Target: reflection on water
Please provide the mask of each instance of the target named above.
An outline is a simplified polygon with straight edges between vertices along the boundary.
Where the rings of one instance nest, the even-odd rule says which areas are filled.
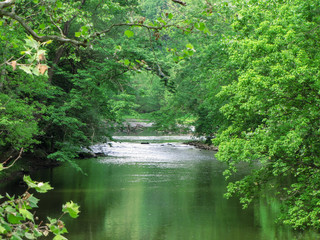
[[[237,199],[226,200],[222,197],[225,190],[225,183],[222,174],[224,166],[213,158],[215,153],[198,149],[178,143],[161,143],[141,144],[137,142],[114,143],[109,150],[109,156],[97,159],[79,160],[80,165],[86,173],[86,176],[67,166],[57,168],[37,173],[33,178],[51,182],[55,189],[41,197],[40,207],[42,216],[48,215],[53,216],[60,212],[62,203],[71,200],[81,205],[81,216],[75,220],[65,220],[69,230],[68,239],[73,240],[172,240],[265,240],[317,239],[315,235],[310,234],[301,236],[273,224],[273,216],[277,214],[277,203],[270,204],[260,203],[247,210],[242,209]]]

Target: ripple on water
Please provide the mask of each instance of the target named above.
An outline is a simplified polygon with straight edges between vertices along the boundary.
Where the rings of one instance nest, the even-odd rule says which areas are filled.
[[[206,160],[215,161],[213,152],[196,149],[194,147],[179,143],[171,144],[159,144],[161,143],[144,144],[128,142],[124,143],[119,143],[117,142],[111,145],[113,146],[109,149],[108,156],[100,159],[100,163],[111,164],[130,164],[149,165],[153,165],[157,166],[161,168],[167,168],[184,167],[185,164],[187,168],[188,167],[195,162],[200,161]],[[201,158],[199,158],[199,151],[202,151]]]

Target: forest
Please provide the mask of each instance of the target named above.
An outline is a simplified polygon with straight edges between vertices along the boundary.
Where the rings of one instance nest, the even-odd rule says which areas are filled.
[[[238,196],[244,209],[261,197],[270,197],[281,200],[281,215],[278,222],[298,230],[320,230],[320,0],[312,0],[121,0],[113,1],[91,0],[1,0],[0,5],[0,168],[2,173],[22,165],[25,158],[34,159],[27,164],[42,161],[49,165],[58,162],[67,162],[71,167],[78,167],[74,160],[83,149],[112,137],[114,132],[128,116],[150,118],[160,131],[174,132],[181,123],[195,126],[195,135],[207,137],[219,150],[215,156],[229,167],[223,172],[228,183],[225,198]],[[2,203],[0,210],[0,239],[34,239],[53,231],[56,240],[64,239],[65,229],[60,219],[53,219],[46,229],[37,225],[30,210],[38,201],[28,190],[18,201],[11,197]],[[50,184],[34,181],[25,176],[29,188],[43,193],[50,189]],[[233,179],[240,163],[248,164],[251,173],[241,179]],[[79,206],[69,201],[63,210],[63,214],[69,213],[72,218],[77,216]]]

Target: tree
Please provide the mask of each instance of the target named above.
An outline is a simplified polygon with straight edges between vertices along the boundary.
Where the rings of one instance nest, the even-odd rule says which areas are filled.
[[[39,0],[29,1],[6,0],[0,2],[1,59],[0,100],[0,117],[1,135],[0,148],[1,152],[8,151],[12,156],[12,151],[18,151],[18,157],[10,163],[13,158],[4,156],[5,161],[0,164],[0,170],[7,169],[20,158],[23,150],[31,151],[35,148],[44,148],[45,153],[50,153],[52,158],[70,161],[76,155],[76,151],[98,140],[105,134],[97,131],[107,126],[106,121],[117,121],[117,112],[121,111],[116,106],[121,100],[115,101],[126,94],[119,94],[123,72],[128,70],[119,59],[107,60],[105,48],[111,46],[107,54],[115,55],[115,42],[99,41],[101,47],[94,49],[80,49],[80,47],[92,47],[92,40],[107,34],[116,37],[120,34],[115,32],[113,28],[125,26],[129,27],[138,26],[151,30],[158,31],[167,27],[164,23],[157,22],[149,25],[139,22],[119,22],[124,20],[127,7],[127,2],[117,3],[109,2],[105,4],[98,1],[43,1]],[[41,236],[46,236],[51,232],[55,235],[54,240],[67,239],[61,235],[67,231],[61,219],[49,219],[49,223],[42,226],[30,211],[36,207],[38,200],[28,190],[32,188],[39,192],[45,192],[51,188],[48,183],[31,181],[30,177],[23,177],[29,188],[22,196],[16,198],[8,195],[6,200],[0,205],[0,238],[11,239],[35,239]],[[79,210],[76,204],[69,202],[63,206],[63,215],[67,213],[72,217],[77,217]],[[134,36],[134,32],[128,29],[124,33],[127,38]],[[48,70],[47,59],[51,60],[52,67]],[[110,24],[108,28],[98,29],[106,23]],[[89,57],[90,53],[94,55],[94,59]],[[27,38],[25,32],[30,35]],[[103,13],[102,17],[98,16]]]
[[[139,65],[135,60],[142,60],[138,52],[127,49],[121,49],[121,43],[133,42],[135,27],[147,29],[148,43],[158,38],[159,31],[176,26],[172,15],[162,16],[155,20],[149,20],[139,15],[136,1],[128,2],[124,1],[103,3],[97,0],[51,1],[37,0],[31,1],[19,0],[21,1],[8,0],[0,2],[1,25],[4,33],[1,69],[1,85],[4,90],[1,99],[1,121],[3,138],[0,144],[1,150],[11,156],[13,151],[17,152],[22,148],[29,152],[36,148],[41,151],[43,155],[62,161],[68,161],[75,157],[82,147],[86,147],[97,141],[101,141],[103,136],[110,135],[104,130],[114,122],[120,121],[116,104],[119,94],[123,96],[128,84],[124,73],[135,69]],[[158,74],[163,73],[159,64],[151,70]],[[13,51],[6,50],[10,44],[15,47]],[[28,75],[21,75],[16,69],[23,70]],[[31,35],[24,43],[25,33]],[[10,31],[17,33],[10,35]],[[45,80],[47,73],[49,80]],[[124,30],[119,32],[116,28]],[[184,28],[183,24],[179,27]]]
[[[252,165],[251,174],[238,181],[229,184],[227,196],[239,195],[242,203],[246,206],[262,194],[273,194],[282,200],[283,214],[281,218],[284,223],[300,229],[310,228],[319,229],[320,200],[318,188],[319,184],[319,130],[319,36],[318,32],[319,18],[319,1],[275,1],[271,2],[259,1],[248,1],[244,3],[237,1],[237,11],[233,25],[236,35],[229,37],[229,60],[236,67],[238,76],[232,83],[224,87],[218,95],[228,98],[228,102],[221,109],[230,122],[229,127],[220,133],[216,141],[219,145],[219,152],[216,157],[228,164],[229,169],[224,173],[228,176],[237,171],[239,164],[244,162]]]
[[[174,92],[167,94],[166,101],[163,101],[162,108],[157,114],[157,119],[158,125],[164,128],[175,126],[184,123],[186,119],[192,119],[191,124],[197,128],[195,130],[197,135],[206,136],[212,136],[227,123],[227,119],[222,115],[219,109],[225,103],[226,99],[218,98],[215,95],[220,91],[222,86],[227,85],[235,76],[235,70],[232,64],[228,60],[227,44],[224,40],[225,36],[232,35],[232,30],[229,24],[233,17],[233,9],[228,7],[228,4],[215,1],[194,1],[186,6],[186,11],[180,16],[190,22],[190,27],[185,31],[185,35],[178,37],[178,33],[174,33],[168,42],[167,47],[172,56],[172,59],[166,59],[173,63],[170,72],[170,79],[174,84]]]

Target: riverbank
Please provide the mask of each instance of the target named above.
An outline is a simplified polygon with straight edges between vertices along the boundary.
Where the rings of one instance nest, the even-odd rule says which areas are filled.
[[[118,131],[115,132],[115,134],[145,134],[152,135],[150,134],[162,135],[167,134],[172,135],[189,134],[193,134],[195,130],[195,127],[187,124],[183,125],[184,124],[179,124],[174,127],[173,127],[166,129],[162,128],[164,127],[159,127],[155,122],[149,119],[135,118],[127,118],[119,127]]]
[[[202,141],[199,140],[196,140],[192,141],[184,142],[184,144],[190,145],[200,149],[214,151],[218,151],[218,147],[211,145],[208,144]]]
[[[139,134],[148,132],[149,134],[153,132],[154,133],[162,135],[165,132],[159,131],[157,131],[152,121],[147,119],[137,119],[129,118],[123,123],[124,127],[122,130],[122,133],[131,134]],[[193,146],[199,149],[214,151],[218,151],[218,147],[209,144],[202,140],[190,140],[183,143],[185,144]],[[178,125],[176,129],[181,129],[174,133],[180,134],[182,133],[187,134],[191,136],[194,132],[194,128],[195,127],[191,126]]]

